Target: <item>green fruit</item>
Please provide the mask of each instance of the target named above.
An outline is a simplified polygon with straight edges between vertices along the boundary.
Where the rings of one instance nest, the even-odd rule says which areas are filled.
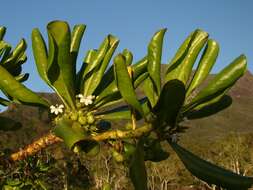
[[[78,119],[78,115],[75,111],[74,113],[71,113],[70,118],[71,120],[76,121]]]
[[[78,118],[78,122],[82,125],[85,125],[87,122],[87,118],[83,116],[81,116]]]
[[[110,184],[109,183],[105,183],[103,186],[102,190],[111,190],[112,189]]]
[[[92,116],[94,115],[87,115],[87,120],[88,124],[93,124],[95,121],[94,117]]]
[[[123,162],[124,160],[124,156],[120,153],[114,150],[112,151],[112,155],[116,162]]]
[[[77,108],[81,108],[82,106],[83,105],[79,102],[77,102],[76,105]]]

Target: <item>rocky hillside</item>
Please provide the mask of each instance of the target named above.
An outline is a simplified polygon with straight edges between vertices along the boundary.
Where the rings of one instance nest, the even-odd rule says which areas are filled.
[[[184,126],[190,127],[186,133],[182,135],[182,142],[190,140],[198,142],[201,140],[208,142],[217,138],[222,137],[227,134],[233,132],[246,133],[253,132],[253,117],[252,113],[253,109],[253,75],[248,71],[236,84],[230,91],[229,94],[232,97],[233,101],[232,105],[228,108],[211,117],[187,121]],[[5,148],[16,149],[30,142],[50,130],[50,124],[47,111],[32,107],[17,105],[11,105],[7,110],[1,113],[1,115],[12,118],[22,123],[22,127],[18,130],[5,132],[0,134],[0,149]],[[48,98],[52,103],[57,101],[56,97],[52,94],[41,93],[44,97]],[[214,76],[212,75],[206,80],[208,81]]]

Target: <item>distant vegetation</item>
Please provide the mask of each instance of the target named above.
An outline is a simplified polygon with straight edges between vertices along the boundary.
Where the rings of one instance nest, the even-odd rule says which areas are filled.
[[[182,135],[180,142],[195,153],[219,165],[248,176],[253,176],[253,125],[253,117],[248,110],[252,110],[253,104],[253,77],[249,72],[239,80],[237,85],[232,89],[230,93],[233,99],[233,104],[227,109],[211,117],[190,121],[186,121],[185,125],[189,127],[188,132]],[[100,189],[104,182],[112,183],[115,190],[130,190],[131,183],[127,177],[127,171],[124,167],[114,162],[111,156],[105,151],[94,158],[73,156],[63,145],[58,144],[48,148],[30,159],[34,160],[41,159],[45,162],[45,157],[49,157],[51,168],[46,173],[41,172],[37,175],[39,180],[47,182],[47,188],[57,189],[61,189],[68,184],[73,190],[78,189],[90,189],[91,187]],[[50,128],[49,119],[46,112],[32,107],[12,104],[2,115],[13,118],[22,123],[22,128],[16,131],[3,133],[0,134],[0,150],[4,150],[6,154],[30,143],[41,135],[46,133]],[[172,190],[193,187],[192,189],[204,189],[208,186],[191,175],[184,167],[176,155],[168,146],[164,144],[171,154],[168,159],[159,163],[148,162],[148,182],[151,190],[166,190],[166,186]],[[25,178],[23,173],[21,176],[22,180],[26,179],[29,181],[31,176],[38,171],[34,171],[31,167],[27,166],[26,170],[29,171]],[[16,163],[7,170],[11,173],[15,171],[20,167],[20,163]],[[57,102],[56,96],[49,94],[42,94],[53,102]],[[1,183],[6,183],[6,173],[0,173]],[[118,122],[117,125],[123,125]],[[23,160],[21,163],[27,162]]]

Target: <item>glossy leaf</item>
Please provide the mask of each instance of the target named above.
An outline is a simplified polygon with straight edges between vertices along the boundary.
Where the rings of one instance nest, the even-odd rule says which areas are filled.
[[[75,84],[74,79],[74,69],[73,64],[71,60],[70,48],[71,44],[71,38],[70,31],[69,27],[67,23],[62,21],[54,21],[49,23],[47,27],[49,38],[49,46],[48,69],[48,77],[51,83],[55,88],[62,99],[66,106],[70,106],[71,108],[75,108],[74,102],[75,98],[74,85]]]
[[[101,80],[101,81],[95,91],[94,94],[97,95],[101,94],[113,81],[114,79],[114,65],[111,65],[107,71],[106,71]]]
[[[4,36],[6,32],[6,28],[4,27],[0,27],[0,40],[3,40]]]
[[[0,104],[4,106],[9,106],[10,105],[10,101],[1,97],[0,98]]]
[[[180,48],[170,64],[168,69],[167,72],[165,80],[166,82],[170,80],[176,79],[182,81],[185,86],[191,74],[192,70],[192,68],[196,60],[198,55],[202,48],[205,44],[208,38],[208,34],[205,32],[200,30],[196,30],[193,34],[190,35]]]
[[[32,43],[33,53],[37,69],[38,72],[41,78],[49,85],[50,85],[50,82],[47,75],[48,61],[47,49],[43,38],[39,30],[36,28],[37,29],[33,29],[32,34]]]
[[[102,43],[97,51],[96,57],[94,57],[92,62],[89,64],[87,66],[84,71],[83,76],[84,79],[88,78],[87,75],[95,69],[96,69],[96,67],[100,66],[101,63],[108,49],[109,43],[110,43],[109,40],[109,36],[107,36]]]
[[[246,56],[242,55],[237,58],[229,65],[216,75],[214,79],[204,88],[195,96],[189,104],[185,106],[185,109],[188,110],[198,105],[208,101],[222,94],[228,89],[245,73],[247,65]]]
[[[141,105],[136,96],[132,82],[132,80],[129,75],[125,61],[125,60],[122,54],[120,54],[116,56],[114,60],[114,73],[117,86],[120,92],[120,93],[126,102],[139,112],[142,116],[143,115],[143,111]]]
[[[170,80],[170,81],[166,83],[163,87],[161,94],[157,103],[154,108],[154,113],[157,117],[157,119],[155,123],[155,126],[164,127],[168,125],[171,127],[175,127],[177,122],[178,116],[184,102],[185,98],[185,87],[183,83],[181,81],[177,80]]]
[[[106,120],[112,120],[131,119],[131,111],[129,107],[130,106],[124,105],[123,106],[119,106],[115,108],[101,112],[97,114],[98,117],[103,119]],[[146,116],[150,113],[150,108],[149,106],[146,98],[143,98],[139,100],[141,103],[142,109],[144,113],[145,117]],[[142,116],[138,114],[136,116],[137,121],[138,120],[142,119]],[[117,106],[120,103],[116,103]],[[107,105],[110,106],[112,105]]]
[[[82,25],[75,25],[72,32],[71,37],[71,42],[70,51],[72,54],[73,52],[76,60],[76,56],[77,57],[81,42],[86,26],[81,24]]]
[[[185,166],[193,175],[209,184],[214,184],[218,186],[218,187],[222,187],[231,190],[246,190],[252,186],[253,184],[253,178],[251,177],[247,177],[239,175],[228,170],[215,165],[209,162],[204,160],[187,150],[175,143],[171,142],[169,142],[174,151],[175,151]]]
[[[153,83],[155,88],[153,89],[159,96],[161,89],[161,77],[160,79],[161,71],[161,60],[162,52],[163,40],[166,29],[162,29],[155,33],[155,34],[152,38],[150,44],[149,42],[148,51],[148,67],[147,65],[148,72]]]
[[[17,80],[17,81],[22,83],[22,82],[26,81],[29,77],[29,73],[24,73],[26,74],[22,74],[14,78]]]
[[[59,122],[53,130],[54,134],[58,137],[61,138],[69,149],[73,149],[74,145],[81,141],[81,140],[85,139],[86,135],[82,128],[78,123],[63,119],[59,121]]]
[[[192,110],[184,114],[189,120],[196,119],[197,119],[210,116],[215,114],[229,107],[232,103],[232,98],[229,96],[222,94],[219,96],[206,103],[201,104]]]
[[[214,64],[217,58],[219,51],[219,46],[217,42],[211,39],[209,40],[208,41],[206,47],[199,62],[198,66],[191,82],[188,88],[187,89],[187,93],[186,97],[195,89],[206,79]]]
[[[142,58],[140,61],[139,61],[133,65],[132,65],[131,69],[132,67],[133,76],[132,76],[134,81],[135,80],[139,77],[139,76],[145,72],[147,72],[147,69],[148,61],[147,57]]]
[[[76,79],[76,89],[77,93],[75,94],[79,94],[79,93],[83,92],[84,88],[84,85],[83,85],[85,81],[84,82],[85,78],[84,73],[85,69],[87,66],[87,65],[92,63],[92,62],[95,58],[97,54],[97,50],[92,49],[88,51],[87,52],[85,58],[84,58],[82,66],[77,74]]]
[[[75,25],[71,34],[71,40],[70,51],[71,57],[73,68],[74,77],[75,77],[76,71],[76,62],[80,46],[81,42],[86,26],[81,24],[79,25]]]
[[[48,102],[47,102],[42,98],[35,93],[30,90],[20,83],[9,73],[1,66],[0,67],[0,89],[2,90],[10,96],[15,99],[25,104],[38,105],[48,107]]]
[[[27,47],[27,45],[24,39],[21,39],[21,40],[11,54],[11,56],[6,60],[4,64],[10,65],[8,64],[14,64],[15,67],[15,64],[17,61],[19,57],[23,55]]]
[[[132,182],[134,186],[135,190],[148,190],[147,183],[147,175],[144,158],[143,141],[141,138],[138,143],[134,153],[131,160],[129,167],[129,174]]]
[[[159,97],[158,96],[156,92],[154,90],[155,86],[154,88],[154,83],[153,83],[151,78],[150,77],[149,75],[143,82],[142,85],[142,89],[144,93],[147,97],[148,98],[150,103],[153,108],[157,102]]]
[[[108,45],[104,56],[102,60],[101,61],[100,65],[97,66],[93,71],[91,75],[87,79],[84,84],[84,95],[87,96],[93,94],[95,90],[98,86],[110,61],[114,52],[116,49],[118,45],[119,41],[118,39],[111,35],[109,35],[108,38]]]
[[[150,76],[149,75],[148,72],[146,72],[142,74],[135,80],[133,85],[135,89],[146,79]]]
[[[128,49],[124,49],[122,53],[126,60],[126,65],[129,66],[132,64],[133,59],[133,55]]]

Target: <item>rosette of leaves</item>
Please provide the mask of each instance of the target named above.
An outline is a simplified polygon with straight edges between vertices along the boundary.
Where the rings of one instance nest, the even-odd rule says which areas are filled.
[[[6,29],[5,27],[0,27],[0,54],[1,58],[0,63],[0,88],[4,95],[5,94],[8,99],[0,98],[0,104],[6,106],[10,104],[10,102],[21,103],[31,105],[29,104],[34,104],[42,106],[48,106],[48,103],[31,90],[25,87],[22,83],[28,79],[29,75],[28,73],[22,74],[22,64],[26,62],[27,58],[25,52],[27,47],[26,43],[23,38],[13,50],[11,46],[3,40]]]
[[[107,106],[115,105],[123,101],[122,97],[117,85],[114,75],[115,64],[108,68],[111,59],[119,43],[118,39],[112,35],[108,35],[103,41],[98,49],[92,49],[87,52],[80,69],[76,72],[77,58],[80,45],[86,26],[84,25],[75,25],[72,31],[67,23],[63,21],[54,21],[47,24],[48,42],[47,46],[39,30],[35,28],[32,33],[32,43],[34,56],[39,75],[55,92],[61,100],[62,105],[59,111],[54,116],[53,120],[56,126],[53,130],[54,134],[62,139],[68,147],[76,152],[83,151],[91,155],[96,154],[99,150],[99,144],[91,138],[110,129],[110,123],[103,120],[107,119],[105,114],[98,114],[101,110],[105,110]],[[142,60],[131,66],[133,57],[131,52],[126,49],[121,53],[133,77],[134,89],[148,76],[147,71],[147,60]]]
[[[144,118],[145,122],[152,125],[152,132],[156,137],[147,136],[142,137],[138,144],[130,166],[130,176],[136,189],[147,189],[145,167],[144,163],[145,159],[145,153],[152,152],[148,155],[158,155],[156,151],[162,152],[159,142],[167,139],[169,143],[178,155],[188,170],[194,175],[210,184],[214,184],[221,187],[229,189],[248,189],[253,183],[253,178],[241,176],[212,164],[202,159],[188,151],[176,143],[176,134],[185,130],[181,123],[184,119],[194,119],[209,116],[223,110],[231,104],[231,99],[227,94],[228,91],[245,72],[247,63],[245,55],[241,55],[217,74],[206,86],[202,84],[210,72],[215,62],[218,55],[219,49],[218,43],[212,39],[208,39],[208,33],[198,29],[190,34],[180,47],[176,54],[167,67],[163,81],[163,86],[161,79],[161,60],[163,40],[165,30],[163,29],[155,34],[149,44],[146,58],[148,62],[147,70],[149,76],[143,81],[142,88],[147,97],[138,102],[136,97],[133,92],[131,96],[130,91],[123,79],[119,80],[122,75],[123,69],[118,69],[116,76],[118,87],[125,100],[129,105],[130,109],[124,106],[116,109],[110,113],[120,115],[124,118],[132,119],[133,113],[137,113]],[[200,57],[195,71],[193,71],[193,66],[199,55]],[[161,154],[159,161],[168,157]],[[158,146],[154,146],[150,141],[158,142]],[[126,65],[125,67],[125,77],[126,79]],[[121,63],[122,67],[126,64]],[[131,85],[130,81],[127,85]],[[155,159],[152,157],[149,160]]]
[[[25,51],[27,47],[25,40],[21,39],[17,46],[13,49],[10,44],[3,40],[6,32],[6,27],[0,27],[0,81],[0,88],[2,92],[7,98],[0,97],[0,104],[3,106],[7,106],[14,101],[19,103],[21,95],[17,95],[18,92],[13,92],[17,90],[17,91],[21,92],[26,91],[21,83],[27,80],[30,74],[26,73],[22,73],[22,64],[26,62],[27,58]],[[14,130],[20,127],[22,125],[9,118],[1,116],[0,117],[1,126],[0,124],[0,130]],[[27,93],[30,94],[31,92]]]

